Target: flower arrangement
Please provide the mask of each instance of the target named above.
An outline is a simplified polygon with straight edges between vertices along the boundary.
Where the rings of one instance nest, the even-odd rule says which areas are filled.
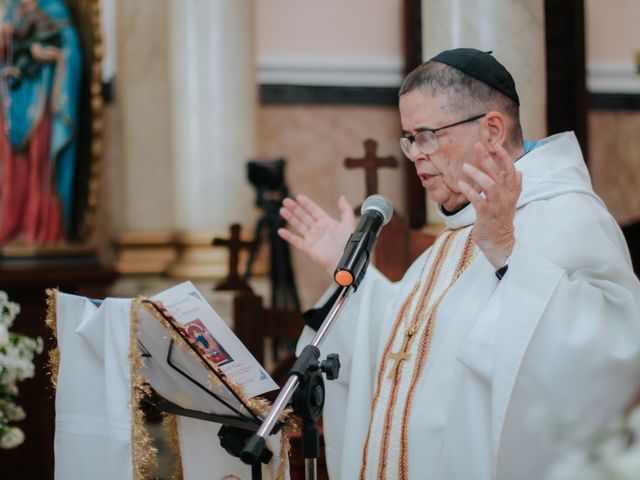
[[[598,429],[594,429],[586,426],[564,429],[564,433],[555,437],[561,439],[565,453],[559,461],[552,468],[545,480],[635,480],[640,479],[640,407],[636,407],[628,416],[616,418],[608,424]]]
[[[35,370],[33,362],[33,358],[36,353],[42,353],[43,343],[41,338],[34,339],[8,330],[20,311],[20,307],[17,303],[9,301],[7,293],[0,290],[0,448],[7,449],[16,447],[24,441],[24,434],[21,429],[11,424],[25,418],[25,412],[16,402],[18,394],[17,382],[34,376]]]

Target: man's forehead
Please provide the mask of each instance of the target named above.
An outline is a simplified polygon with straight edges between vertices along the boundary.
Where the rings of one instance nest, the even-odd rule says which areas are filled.
[[[417,90],[405,94],[400,97],[400,106],[399,111],[403,129],[434,128],[438,126],[442,120],[446,119],[451,116],[448,106],[448,97],[445,93],[427,94]]]

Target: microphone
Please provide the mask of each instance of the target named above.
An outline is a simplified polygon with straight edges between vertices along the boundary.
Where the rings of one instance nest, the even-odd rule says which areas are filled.
[[[334,279],[337,284],[346,287],[352,285],[356,288],[367,266],[381,228],[389,222],[393,214],[393,207],[390,201],[382,195],[371,195],[366,199],[361,208],[361,219],[354,232],[350,237],[347,243],[342,257],[334,273]]]

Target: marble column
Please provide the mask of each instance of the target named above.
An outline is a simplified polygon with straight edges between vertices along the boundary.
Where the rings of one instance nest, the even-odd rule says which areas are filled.
[[[245,173],[245,162],[256,155],[257,86],[255,81],[253,44],[253,2],[249,0],[117,0],[117,72],[116,100],[111,140],[118,139],[118,147],[109,158],[112,189],[111,209],[116,236],[116,268],[123,273],[147,274],[168,273],[176,277],[197,278],[218,278],[227,274],[227,253],[210,245],[214,236],[227,236],[230,223],[241,223],[249,237],[257,214]]]
[[[422,0],[423,59],[428,59],[443,50],[460,47],[471,47],[483,50],[491,50],[496,58],[505,65],[514,78],[521,103],[520,114],[525,138],[534,139],[543,138],[546,134],[546,68],[544,16],[544,0]],[[434,210],[435,206],[430,204],[428,208],[428,218],[430,222],[439,218]]]
[[[227,236],[230,223],[241,223],[248,232],[257,216],[253,201],[253,194],[246,178],[246,161],[254,157],[256,152],[257,85],[255,78],[253,43],[253,2],[249,0],[182,0],[169,2],[169,19],[170,102],[172,113],[172,140],[174,215],[179,258],[169,271],[170,275],[189,278],[219,276],[227,274],[226,252],[210,247],[213,236]]]
[[[115,268],[123,274],[162,273],[175,258],[175,248],[173,244],[175,195],[172,154],[170,87],[169,53],[167,47],[167,33],[170,22],[169,13],[169,0],[116,0],[117,54],[115,100],[107,123],[105,160],[111,193],[111,217],[116,234],[113,240],[116,248]]]

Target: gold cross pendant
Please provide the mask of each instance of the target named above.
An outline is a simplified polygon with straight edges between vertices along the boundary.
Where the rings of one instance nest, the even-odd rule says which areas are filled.
[[[388,379],[393,379],[396,372],[402,361],[407,360],[411,357],[411,354],[403,351],[398,351],[388,355],[388,360],[395,362],[388,375],[387,376]]]

